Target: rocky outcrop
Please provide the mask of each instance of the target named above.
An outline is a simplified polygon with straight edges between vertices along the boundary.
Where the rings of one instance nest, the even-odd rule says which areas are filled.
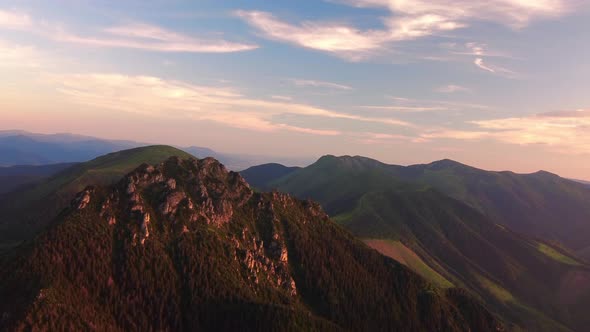
[[[84,209],[89,205],[91,200],[91,196],[94,192],[95,189],[92,187],[88,187],[83,191],[79,193],[78,193],[72,202],[72,207],[78,210],[80,210]]]

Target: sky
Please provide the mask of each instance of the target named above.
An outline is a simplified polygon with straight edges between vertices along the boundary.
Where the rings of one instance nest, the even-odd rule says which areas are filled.
[[[533,172],[542,169],[568,177],[590,180],[590,0],[290,0],[110,1],[58,0],[52,1],[0,0],[0,130],[20,129],[41,133],[63,132],[163,144],[204,146],[222,152],[290,157],[317,157],[325,154],[366,156],[390,163],[406,165],[448,158],[485,169]]]

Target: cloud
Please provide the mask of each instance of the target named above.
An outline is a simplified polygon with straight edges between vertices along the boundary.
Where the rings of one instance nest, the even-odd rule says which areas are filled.
[[[292,97],[279,95],[272,95],[271,98],[274,99],[284,101],[292,101],[293,99]]]
[[[475,65],[482,70],[496,75],[501,76],[506,78],[515,79],[519,78],[520,76],[519,74],[513,71],[496,65],[492,65],[488,64],[481,58],[477,58],[473,61]]]
[[[449,109],[447,107],[433,106],[381,106],[369,105],[365,105],[360,107],[362,108],[376,110],[387,110],[391,111],[410,112],[421,112],[440,111],[444,111]]]
[[[443,111],[457,111],[486,110],[490,110],[490,106],[485,105],[461,102],[454,102],[435,100],[423,100],[394,96],[390,96],[391,104],[387,105],[363,105],[358,107],[362,108],[376,110],[380,110],[413,113]]]
[[[275,131],[282,130],[317,135],[339,135],[341,131],[331,128],[306,128],[287,123],[275,121],[279,117],[287,115],[346,120],[365,123],[377,123],[394,126],[411,127],[411,124],[389,117],[384,118],[363,116],[338,112],[326,109],[282,99],[276,100],[255,99],[243,95],[234,88],[203,86],[149,76],[132,76],[116,74],[72,74],[70,75],[47,75],[45,80],[57,86],[56,90],[70,102],[91,106],[98,109],[108,109],[139,113],[152,116],[184,117],[196,120],[210,120],[232,127],[263,131]]]
[[[30,17],[27,14],[15,11],[10,11],[0,10],[0,28],[19,30],[27,29],[32,26],[32,22]]]
[[[35,47],[16,44],[2,40],[0,40],[0,67],[17,68],[27,67],[30,68],[36,68],[40,67],[42,62],[48,58],[42,55]]]
[[[469,92],[471,89],[459,85],[451,84],[447,84],[449,85],[441,86],[435,89],[435,92],[444,93]]]
[[[475,21],[489,21],[515,28],[523,28],[535,20],[558,17],[572,10],[571,1],[561,0],[491,0],[487,1],[459,0],[332,0],[330,1],[356,7],[377,8],[386,9],[390,14],[381,20],[382,27],[377,29],[360,29],[348,23],[320,21],[304,21],[297,23],[291,23],[281,20],[270,12],[237,10],[236,15],[258,30],[263,37],[333,54],[352,61],[361,60],[385,49],[396,42],[408,41],[465,28]],[[471,48],[473,53],[479,56],[485,55],[480,46],[474,44]]]
[[[289,81],[293,83],[295,85],[299,87],[306,87],[325,88],[341,90],[350,90],[354,89],[350,86],[334,83],[330,82],[313,80],[295,79],[290,79]]]
[[[306,21],[297,25],[284,22],[280,20],[270,13],[258,11],[237,11],[235,14],[260,31],[266,38],[285,42],[312,49],[333,53],[352,60],[361,58],[364,52],[371,51],[381,47],[381,45],[387,38],[387,34],[382,31],[363,31],[344,24]]]
[[[494,73],[497,71],[492,68],[484,64],[484,60],[481,58],[477,58],[474,60],[474,64],[481,69],[489,72]]]
[[[369,145],[376,144],[385,144],[394,142],[415,143],[420,143],[424,140],[419,137],[406,135],[385,133],[364,132],[353,135],[357,138],[360,143]]]
[[[142,50],[162,52],[209,53],[226,53],[248,51],[258,48],[256,44],[235,42],[219,38],[200,38],[166,29],[155,25],[140,23],[111,27],[100,30],[93,35],[82,35],[75,33],[59,24],[44,22],[37,22],[26,13],[5,11],[0,10],[0,29],[23,30],[59,42],[77,44],[95,47],[138,49]]]
[[[516,28],[523,28],[535,20],[561,16],[571,10],[575,1],[558,0],[444,0],[342,0],[337,2],[345,3],[358,7],[386,8],[394,13],[403,14],[407,16],[416,17],[421,15],[436,14],[451,20],[460,22],[481,21],[489,21],[510,26]]]
[[[539,117],[560,118],[581,118],[590,117],[590,109],[578,109],[580,110],[568,111],[557,111],[542,113],[537,116]]]
[[[470,122],[477,127],[473,130],[455,130],[445,129],[433,130],[422,135],[426,139],[433,139],[446,138],[464,140],[475,140],[490,139],[509,144],[528,145],[543,145],[554,151],[571,154],[590,154],[590,138],[587,134],[590,130],[590,110],[586,109],[581,110],[552,112],[520,117],[474,121]]]
[[[285,42],[307,48],[328,52],[352,61],[360,60],[373,54],[378,50],[383,50],[386,45],[393,42],[411,40],[431,35],[438,32],[454,30],[463,27],[463,25],[449,20],[442,16],[434,14],[390,18],[384,21],[384,29],[376,29],[362,30],[344,23],[304,21],[298,24],[292,24],[282,21],[270,13],[258,11],[237,11],[236,15],[260,31],[263,36],[270,39]]]
[[[253,44],[238,43],[220,39],[206,39],[196,38],[188,35],[175,32],[157,26],[140,23],[131,25],[112,27],[103,30],[103,34],[96,36],[81,36],[62,29],[56,31],[51,38],[57,41],[79,44],[95,47],[125,48],[164,52],[208,53],[227,53],[253,50],[259,47]]]

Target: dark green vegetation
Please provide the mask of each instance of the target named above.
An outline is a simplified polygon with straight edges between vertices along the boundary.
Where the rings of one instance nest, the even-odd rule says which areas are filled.
[[[248,182],[252,186],[256,188],[263,188],[270,182],[275,179],[281,178],[298,170],[302,168],[298,167],[290,167],[284,166],[280,164],[274,163],[270,163],[252,167],[240,172],[240,173]]]
[[[203,160],[170,158],[158,167],[142,166],[111,187],[87,187],[54,221],[47,231],[35,240],[4,255],[0,267],[0,329],[21,331],[36,330],[141,330],[234,330],[321,331],[340,330],[363,331],[497,331],[502,329],[498,321],[476,301],[459,289],[440,290],[397,262],[377,253],[332,222],[317,204],[277,193],[255,194],[237,173],[229,172],[212,158]],[[119,160],[111,156],[91,169],[110,175],[122,169],[121,162],[112,163],[107,160]]]
[[[495,221],[506,225],[518,232],[560,243],[577,252],[581,252],[590,246],[590,188],[576,182],[561,178],[556,175],[543,171],[531,174],[517,174],[510,172],[488,172],[447,160],[425,165],[420,165],[396,169],[396,176],[405,180],[431,186],[452,197],[467,203]]]
[[[503,216],[511,211],[520,216],[529,214],[540,217],[538,212],[530,209],[540,209],[547,212],[543,224],[553,223],[563,228],[571,227],[576,221],[568,219],[571,214],[565,214],[563,219],[558,219],[554,211],[556,195],[560,195],[559,202],[568,201],[570,206],[579,208],[582,215],[588,208],[590,200],[583,186],[547,173],[527,175],[487,172],[449,161],[407,167],[393,166],[362,157],[338,157],[327,156],[310,166],[278,179],[270,179],[263,189],[273,188],[293,194],[300,198],[317,200],[333,218],[361,238],[398,241],[418,255],[437,275],[415,268],[417,272],[441,285],[440,276],[454,285],[465,288],[488,303],[497,312],[514,324],[535,331],[583,330],[589,323],[584,310],[588,308],[590,296],[590,270],[586,264],[558,246],[523,236],[502,225]],[[499,209],[494,213],[486,212],[492,208]],[[380,251],[387,253],[381,245]],[[507,224],[515,222],[513,218]]]
[[[409,183],[418,188],[433,188],[448,196],[461,201],[474,208],[493,221],[507,226],[514,231],[561,244],[584,258],[590,258],[584,254],[590,250],[590,187],[543,171],[531,174],[517,174],[510,172],[494,172],[481,170],[449,160],[443,160],[429,164],[404,167],[384,164],[375,160],[361,157],[343,157],[325,156],[312,165],[290,177],[268,179],[265,185],[261,185],[262,189],[277,188],[293,193],[301,197],[315,197],[319,199],[325,196],[331,196],[331,191],[346,190],[353,201],[367,188],[399,188],[399,183]],[[325,168],[337,173],[329,175],[333,178],[340,172],[355,171],[356,175],[355,181],[344,181],[345,173],[335,188],[324,186],[330,180],[322,178]]]
[[[58,163],[60,164],[41,165],[37,166],[31,165],[20,165],[16,166],[0,167],[0,195],[6,193],[10,192],[24,185],[31,185],[74,165],[76,163]]]
[[[30,238],[40,230],[64,208],[66,207],[75,194],[89,185],[110,185],[120,180],[124,175],[143,163],[150,163],[157,164],[172,156],[191,157],[187,153],[168,146],[150,146],[112,153],[84,163],[77,164],[31,186],[25,187],[4,196],[0,201],[0,248],[13,245]]]

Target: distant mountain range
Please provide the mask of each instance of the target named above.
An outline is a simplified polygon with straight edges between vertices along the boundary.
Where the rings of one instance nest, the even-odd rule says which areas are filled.
[[[0,166],[29,165],[42,165],[60,163],[85,162],[105,154],[136,147],[152,145],[146,143],[116,140],[108,140],[85,136],[69,134],[54,134],[48,135],[31,133],[23,131],[0,131]],[[262,156],[243,154],[236,154],[220,153],[204,147],[193,146],[189,147],[177,147],[199,158],[212,157],[217,159],[230,169],[235,170],[242,170],[252,166],[272,161],[296,165],[306,165],[313,162],[313,158],[284,158],[272,156]]]
[[[67,134],[58,134],[48,135],[36,134],[20,131],[0,131],[0,165],[8,166],[19,165],[36,165],[77,162],[86,161],[107,153],[139,146],[139,143],[126,141],[111,141],[98,139],[90,137]]]
[[[576,239],[590,239],[589,187],[544,172],[522,175],[506,172],[488,172],[447,160],[405,167],[385,164],[368,158],[325,156],[306,168],[290,169],[277,165],[261,165],[241,172],[246,179],[254,178],[260,190],[276,190],[290,193],[300,198],[317,200],[334,219],[378,250],[405,263],[416,272],[443,287],[453,285],[463,287],[480,296],[508,321],[535,331],[558,331],[579,330],[589,322],[584,313],[590,293],[590,274],[588,265],[564,248],[552,244],[551,240],[563,240],[584,249],[585,243],[577,243]],[[515,233],[512,227],[532,237]]]
[[[38,237],[0,257],[0,330],[10,330],[193,331],[198,330],[251,331],[503,331],[503,324],[473,297],[461,289],[436,287],[401,264],[372,250],[329,219],[318,204],[277,193],[255,193],[237,173],[229,172],[214,159],[196,160],[173,148],[156,146],[115,153],[65,170],[23,197],[37,201],[39,197],[65,196],[70,191],[90,183],[99,184],[82,190]],[[131,166],[148,159],[157,163],[169,153],[180,154],[154,166],[145,164],[123,176]]]

